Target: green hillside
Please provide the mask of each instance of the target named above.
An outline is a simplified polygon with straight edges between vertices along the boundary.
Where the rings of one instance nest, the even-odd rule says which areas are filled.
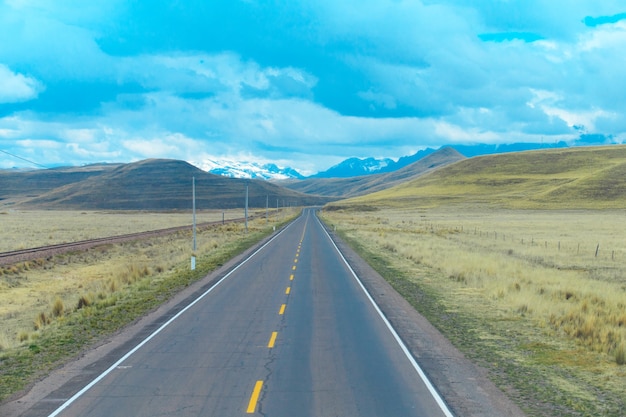
[[[359,204],[400,206],[405,205],[436,206],[452,203],[478,203],[510,208],[626,208],[626,145],[613,146],[543,150],[477,157],[461,161],[387,190],[343,201],[341,205]]]

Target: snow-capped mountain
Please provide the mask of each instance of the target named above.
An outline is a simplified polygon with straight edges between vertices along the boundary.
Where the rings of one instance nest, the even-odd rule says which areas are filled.
[[[332,167],[325,171],[312,176],[315,178],[344,178],[348,177],[366,175],[375,173],[384,172],[385,168],[394,164],[393,160],[388,158],[382,159],[371,158],[360,159],[358,158],[350,158]]]
[[[191,163],[205,171],[218,175],[234,178],[265,179],[265,180],[280,179],[290,179],[294,178],[299,179],[305,178],[301,174],[294,169],[288,167],[282,168],[273,163],[262,164],[254,162],[250,162],[227,160],[210,160],[206,159],[199,163]]]

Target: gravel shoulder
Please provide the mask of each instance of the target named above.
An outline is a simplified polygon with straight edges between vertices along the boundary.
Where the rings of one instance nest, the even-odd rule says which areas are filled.
[[[370,293],[412,353],[423,370],[456,416],[513,417],[524,417],[523,412],[498,389],[487,377],[486,371],[469,361],[374,270],[339,238],[329,231],[335,242]],[[94,379],[159,327],[224,276],[238,264],[271,238],[269,237],[184,290],[149,314],[131,324],[119,332],[84,350],[81,354],[33,385],[25,392],[0,406],[0,415],[8,417],[47,416],[73,395]]]

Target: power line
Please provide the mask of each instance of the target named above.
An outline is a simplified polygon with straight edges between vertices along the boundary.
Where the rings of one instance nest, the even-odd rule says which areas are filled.
[[[34,165],[45,169],[49,169],[49,168],[36,162],[32,161],[27,159],[11,153],[7,151],[0,149],[0,152],[11,156],[21,160],[25,161]]]

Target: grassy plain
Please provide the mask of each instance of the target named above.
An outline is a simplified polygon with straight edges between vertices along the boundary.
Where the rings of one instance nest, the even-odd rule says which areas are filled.
[[[435,208],[394,208],[379,206],[359,207],[349,205],[340,210],[325,210],[323,216],[348,240],[421,312],[469,356],[488,368],[492,376],[531,416],[626,416],[624,389],[626,385],[626,266],[626,213],[622,210],[509,210],[491,206],[461,206],[441,205]]]
[[[49,260],[43,259],[0,267],[0,401],[22,389],[36,378],[45,374],[59,363],[71,357],[97,339],[113,332],[157,306],[176,292],[203,276],[271,232],[272,227],[296,215],[295,209],[285,209],[279,214],[273,212],[266,224],[265,210],[254,220],[250,220],[246,234],[243,223],[220,224],[199,230],[197,236],[197,270],[190,271],[190,257],[192,253],[191,232],[181,232],[163,237],[95,248],[85,252],[75,252],[57,256]],[[3,214],[3,233],[13,230],[31,238],[24,240],[28,246],[41,246],[51,243],[48,235],[54,231],[61,242],[182,225],[191,223],[189,214],[153,213],[117,213],[26,212]],[[220,213],[199,213],[197,222],[222,219]],[[241,211],[229,215],[241,217]],[[10,227],[6,220],[16,220]],[[72,227],[72,218],[77,219]]]
[[[6,209],[0,211],[0,252],[16,250],[69,242],[147,231],[179,226],[190,225],[192,221],[191,214],[187,212],[143,212],[131,211],[122,213],[113,211],[80,211],[16,210]],[[223,211],[214,210],[210,211],[197,211],[196,223],[221,221],[223,217],[227,220],[245,217],[243,210],[229,210]]]

